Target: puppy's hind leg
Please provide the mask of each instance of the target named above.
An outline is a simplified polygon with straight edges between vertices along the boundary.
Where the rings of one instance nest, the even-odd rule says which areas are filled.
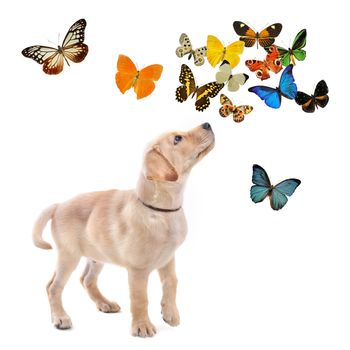
[[[110,301],[103,296],[98,288],[97,284],[98,276],[102,269],[104,265],[103,263],[95,261],[91,259],[88,259],[85,269],[80,279],[81,283],[87,291],[90,297],[95,303],[98,309],[99,310],[106,313],[115,313],[120,311],[120,306],[116,303]]]
[[[68,280],[71,274],[79,263],[80,256],[75,256],[68,254],[59,253],[58,257],[57,266],[54,274],[52,278],[46,287],[51,310],[52,321],[56,328],[61,329],[68,329],[72,327],[72,323],[70,318],[67,314],[63,307],[62,302],[62,294],[64,287]]]

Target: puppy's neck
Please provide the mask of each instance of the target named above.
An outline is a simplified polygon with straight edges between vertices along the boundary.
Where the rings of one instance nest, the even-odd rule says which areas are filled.
[[[156,208],[169,209],[176,209],[182,206],[183,200],[183,193],[185,185],[185,178],[181,182],[177,181],[176,182],[168,181],[156,181],[147,179],[143,174],[141,174],[136,188],[136,193],[139,199],[144,203],[148,205]]]

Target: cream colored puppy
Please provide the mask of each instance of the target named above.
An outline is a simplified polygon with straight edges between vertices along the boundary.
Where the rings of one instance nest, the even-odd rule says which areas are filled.
[[[61,297],[63,288],[83,255],[88,258],[86,266],[80,281],[99,310],[106,312],[117,312],[121,309],[118,304],[107,300],[101,293],[97,285],[98,276],[105,262],[120,265],[128,270],[132,318],[132,334],[140,337],[153,336],[157,330],[149,320],[148,311],[147,285],[149,275],[153,270],[158,269],[163,289],[163,295],[161,303],[163,319],[172,326],[177,326],[180,320],[176,304],[176,291],[177,283],[174,254],[179,245],[184,241],[187,231],[186,221],[182,207],[184,186],[192,167],[214,147],[214,135],[209,123],[205,123],[187,132],[172,132],[162,135],[148,146],[145,152],[143,168],[136,189],[123,191],[119,190],[86,193],[60,204],[55,204],[45,209],[36,221],[33,231],[33,240],[35,245],[43,249],[52,249],[51,245],[42,239],[42,231],[51,218],[52,235],[58,250],[57,266],[53,276],[47,286],[47,290],[53,323],[58,329],[66,329],[72,326],[70,318],[63,307]]]

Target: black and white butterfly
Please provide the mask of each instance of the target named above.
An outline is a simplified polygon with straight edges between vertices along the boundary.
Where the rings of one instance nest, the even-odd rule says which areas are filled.
[[[80,19],[73,24],[69,29],[61,45],[56,48],[38,45],[27,47],[22,52],[23,55],[34,60],[38,63],[43,65],[43,71],[47,74],[52,75],[59,74],[63,69],[65,60],[69,67],[69,60],[76,63],[82,62],[88,53],[88,46],[84,43],[86,23],[86,19]]]

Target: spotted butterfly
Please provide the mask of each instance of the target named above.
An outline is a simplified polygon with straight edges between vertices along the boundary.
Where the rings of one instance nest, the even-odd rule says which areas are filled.
[[[86,23],[86,19],[80,19],[73,24],[69,29],[62,43],[62,45],[55,48],[37,45],[25,48],[22,52],[24,56],[32,59],[38,63],[43,65],[43,70],[46,74],[53,75],[59,74],[63,69],[65,60],[69,67],[69,60],[76,63],[82,62],[85,58],[88,52],[88,46],[84,43]]]
[[[188,58],[190,61],[191,57],[193,57],[195,65],[199,66],[203,65],[205,61],[205,57],[207,53],[207,48],[206,46],[193,50],[192,45],[189,38],[187,34],[183,33],[182,33],[179,40],[181,46],[179,46],[176,50],[176,55],[181,58],[185,55],[189,54]]]
[[[245,115],[250,113],[253,109],[253,107],[249,105],[243,105],[237,106],[233,105],[232,101],[225,95],[221,93],[220,98],[220,102],[223,106],[219,109],[219,113],[223,118],[228,117],[231,113],[233,116],[233,120],[238,123],[243,121],[245,117]]]
[[[179,80],[182,85],[176,89],[176,100],[181,103],[187,100],[187,99],[191,94],[193,99],[196,94],[196,99],[195,106],[196,110],[200,111],[204,111],[210,104],[210,98],[214,98],[225,85],[214,82],[208,83],[200,87],[196,86],[194,76],[190,68],[186,65],[182,64],[180,73]]]

